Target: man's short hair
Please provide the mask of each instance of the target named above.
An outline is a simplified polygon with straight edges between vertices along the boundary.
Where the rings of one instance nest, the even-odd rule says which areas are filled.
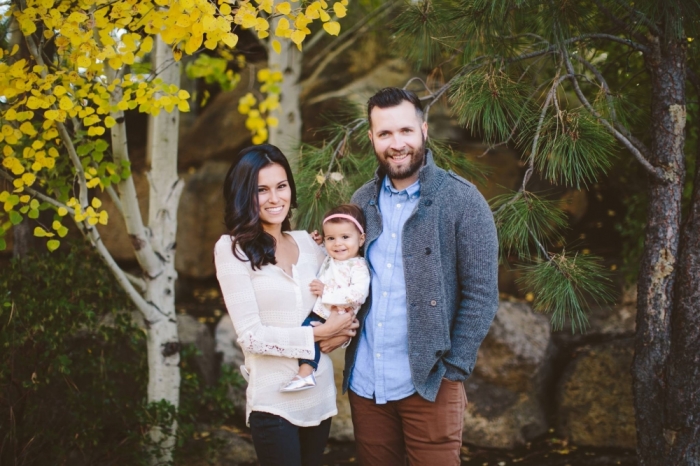
[[[417,95],[411,91],[394,87],[388,87],[380,90],[369,99],[367,105],[367,114],[370,127],[371,129],[371,111],[376,107],[383,109],[398,106],[404,101],[410,102],[415,108],[416,114],[421,121],[423,121],[423,107],[421,102]]]

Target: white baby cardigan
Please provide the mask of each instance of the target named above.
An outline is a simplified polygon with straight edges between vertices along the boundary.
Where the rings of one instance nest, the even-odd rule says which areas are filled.
[[[322,354],[315,376],[317,385],[314,389],[296,392],[280,392],[279,388],[291,380],[298,371],[298,358],[311,359],[314,354],[313,328],[300,326],[314,305],[315,299],[309,288],[310,282],[314,279],[325,256],[322,250],[305,231],[284,232],[295,240],[299,250],[298,262],[292,267],[292,276],[287,275],[279,266],[269,264],[253,271],[248,261],[242,261],[235,257],[232,251],[232,241],[229,235],[222,236],[215,245],[215,260],[217,275],[227,309],[234,325],[240,346],[245,356],[245,365],[250,375],[246,396],[246,423],[252,410],[278,415],[297,426],[314,426],[337,413],[335,387],[332,363],[328,355]],[[246,257],[239,248],[239,256]]]
[[[330,316],[331,306],[339,306],[356,314],[368,296],[370,283],[370,273],[365,259],[361,257],[356,257],[342,261],[336,260],[329,256],[324,260],[317,278],[325,285],[322,296],[318,297],[314,305],[313,312],[326,320]]]

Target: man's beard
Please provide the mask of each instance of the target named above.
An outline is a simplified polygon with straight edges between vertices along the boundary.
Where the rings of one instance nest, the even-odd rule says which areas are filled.
[[[381,155],[377,153],[375,148],[375,154],[382,171],[386,173],[390,179],[402,180],[410,177],[416,173],[423,165],[425,158],[425,138],[421,135],[422,140],[420,146],[414,150],[408,149],[400,151],[392,151],[390,148]],[[409,164],[403,167],[397,167],[392,165],[387,159],[388,156],[392,156],[397,154],[408,154],[409,160]]]

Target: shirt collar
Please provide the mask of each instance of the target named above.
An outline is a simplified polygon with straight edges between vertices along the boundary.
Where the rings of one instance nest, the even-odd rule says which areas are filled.
[[[393,186],[388,176],[389,175],[385,175],[383,184],[385,193],[391,195],[395,195],[400,194],[405,192],[409,198],[416,197],[420,196],[420,179],[419,179],[411,185],[401,191],[396,190]]]

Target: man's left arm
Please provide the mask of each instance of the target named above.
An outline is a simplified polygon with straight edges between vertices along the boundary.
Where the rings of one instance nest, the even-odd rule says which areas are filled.
[[[456,223],[456,255],[457,285],[459,289],[459,304],[451,328],[451,349],[443,358],[446,368],[445,377],[450,380],[460,381],[466,379],[471,373],[475,365],[478,348],[487,334],[498,307],[498,245],[497,234],[492,213],[486,201],[476,188],[472,187],[464,211]]]

